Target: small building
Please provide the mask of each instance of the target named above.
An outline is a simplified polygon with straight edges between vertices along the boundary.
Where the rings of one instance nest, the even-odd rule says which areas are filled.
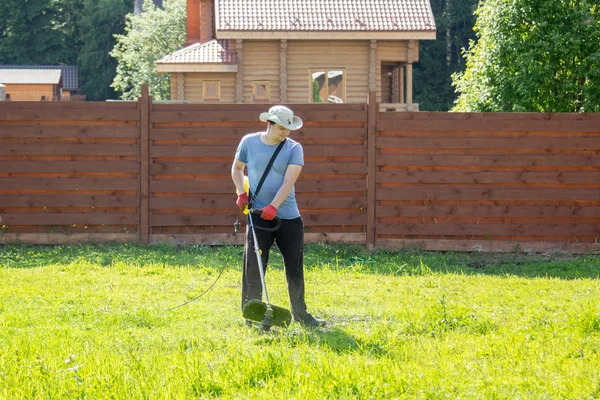
[[[62,86],[60,96],[60,100],[71,100],[75,99],[82,100],[86,98],[81,94],[79,71],[77,66],[49,65],[0,65],[0,70],[61,70]],[[57,96],[52,98],[57,99]],[[40,101],[40,98],[35,99]]]
[[[158,73],[171,73],[171,99],[200,103],[221,102],[244,103],[271,103],[275,102],[300,103],[364,103],[370,91],[376,91],[379,102],[389,104],[393,110],[418,110],[418,105],[413,103],[413,64],[419,60],[419,40],[435,40],[436,28],[429,0],[187,0],[187,46],[159,60],[156,65]]]
[[[57,69],[35,69],[29,70],[7,69],[0,69],[0,82],[6,86],[6,99],[13,101],[50,101],[60,96],[62,85],[61,70]]]

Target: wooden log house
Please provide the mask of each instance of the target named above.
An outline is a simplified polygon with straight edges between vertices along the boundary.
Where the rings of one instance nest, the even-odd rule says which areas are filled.
[[[370,91],[376,91],[381,110],[406,111],[418,111],[418,105],[413,102],[413,64],[419,60],[419,40],[435,40],[436,28],[429,0],[187,0],[187,46],[157,61],[157,72],[171,74],[171,99],[198,103],[364,103]]]
[[[5,84],[5,92],[6,100],[17,101],[50,101],[59,96],[62,86],[62,74],[60,69],[38,69],[30,70],[4,69],[0,68],[0,83]]]
[[[47,101],[54,100],[85,100],[85,96],[81,92],[78,66],[52,65],[0,65],[0,83],[4,83],[7,87],[6,94],[14,101],[39,101],[43,99]]]

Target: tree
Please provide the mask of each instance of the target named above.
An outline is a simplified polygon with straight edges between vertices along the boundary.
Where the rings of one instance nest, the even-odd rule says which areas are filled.
[[[134,3],[134,15],[136,16],[140,15],[143,11],[143,6],[144,0],[135,0]],[[160,8],[163,8],[162,3],[164,2],[161,0],[153,0],[154,5],[155,5]]]
[[[116,76],[111,86],[122,93],[121,99],[134,99],[141,96],[141,85],[148,82],[150,94],[156,99],[169,99],[170,93],[170,80],[168,75],[158,75],[155,64],[157,60],[183,47],[186,40],[186,0],[167,0],[163,2],[164,9],[157,8],[150,0],[146,0],[144,4],[144,12],[136,18],[132,13],[127,16],[125,34],[116,35],[117,43],[110,55],[116,59],[118,63]]]
[[[64,62],[65,35],[60,30],[55,21],[56,5],[52,0],[30,0],[26,1],[16,0],[2,0],[0,4],[0,64],[55,64]]]
[[[125,27],[125,16],[133,10],[132,0],[83,0],[83,9],[78,22],[81,46],[77,61],[82,77],[82,88],[90,100],[104,100],[108,98],[118,98],[117,93],[109,86],[115,77],[117,64],[115,60],[111,58],[109,54],[116,42],[114,34],[123,32]]]
[[[600,112],[600,6],[596,0],[487,0],[481,2],[477,12],[476,34],[479,39],[466,53],[467,71],[453,75],[453,83],[460,93],[454,111],[557,112]]]
[[[432,11],[436,22],[437,36],[435,41],[425,40],[420,42],[420,61],[414,65],[414,97],[421,110],[438,111],[446,111],[450,109],[457,97],[453,87],[451,77],[454,72],[464,71],[465,65],[461,50],[468,46],[470,41],[476,38],[473,29],[475,22],[474,12],[477,7],[478,0],[431,0]]]

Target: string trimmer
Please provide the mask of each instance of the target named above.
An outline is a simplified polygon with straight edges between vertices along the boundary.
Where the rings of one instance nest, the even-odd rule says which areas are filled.
[[[264,302],[256,299],[251,300],[244,305],[243,310],[243,315],[245,319],[252,321],[259,322],[261,329],[268,331],[272,326],[285,327],[291,325],[292,316],[290,311],[282,307],[275,306],[270,303],[266,287],[265,278],[265,273],[262,261],[261,254],[256,235],[255,229],[270,231],[275,231],[280,228],[281,222],[279,218],[275,216],[276,226],[272,228],[255,227],[253,220],[253,215],[261,216],[263,210],[258,210],[250,209],[248,215],[249,225],[252,235],[255,254],[257,259],[260,277],[265,300]]]

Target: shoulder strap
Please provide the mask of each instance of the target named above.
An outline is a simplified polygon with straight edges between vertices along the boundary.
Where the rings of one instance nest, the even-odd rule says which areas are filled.
[[[249,207],[255,201],[260,190],[277,156],[282,149],[287,139],[284,139],[279,145],[273,154],[261,178],[259,182],[255,193],[253,195],[249,190]]]

